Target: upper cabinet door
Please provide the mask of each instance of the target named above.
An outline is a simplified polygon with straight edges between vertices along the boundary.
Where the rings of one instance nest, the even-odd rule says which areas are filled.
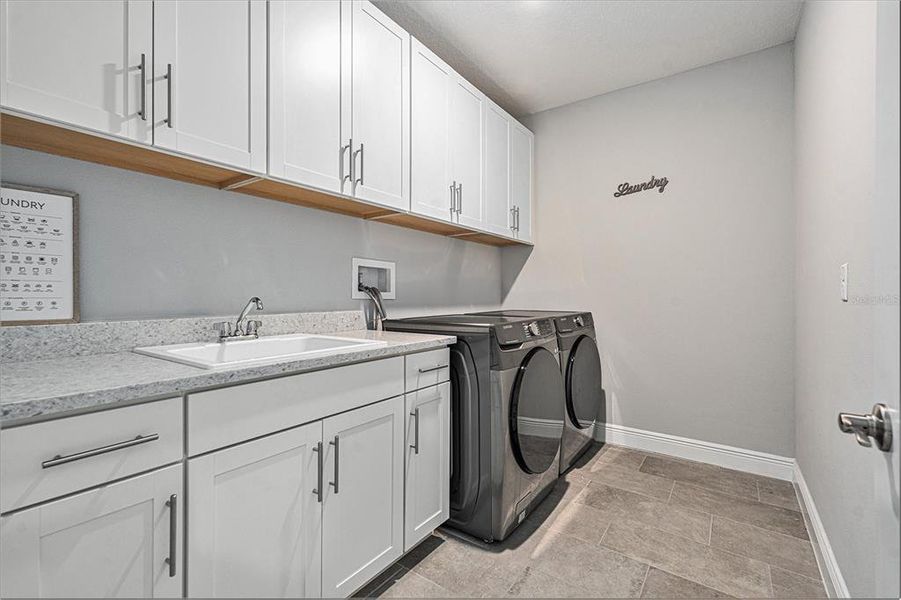
[[[240,168],[261,172],[266,172],[266,107],[267,15],[265,0],[172,0],[155,3],[154,30],[155,53],[154,64],[154,107],[155,145]]]
[[[353,194],[358,198],[402,210],[409,210],[409,175],[410,153],[409,129],[410,111],[410,74],[409,69],[410,35],[367,1],[354,0],[352,27],[353,50],[352,57],[352,156],[354,172]]]
[[[468,227],[481,228],[484,218],[484,184],[482,175],[483,163],[483,133],[485,96],[462,78],[457,77],[451,89],[451,159],[453,175],[458,187],[457,196],[458,222]]]
[[[412,39],[411,64],[411,210],[416,213],[448,221],[454,221],[456,217],[453,185],[450,164],[450,96],[455,74],[448,66],[417,40]]]
[[[347,597],[401,556],[403,551],[404,467],[404,397],[399,396],[323,420],[323,439],[325,451],[324,497],[322,520],[322,596],[327,597]]]
[[[510,117],[500,108],[489,102],[486,107],[485,116],[485,218],[484,227],[488,232],[511,237],[514,233],[513,226],[514,224],[510,201]]]
[[[350,135],[350,116],[341,111],[349,108],[349,102],[342,103],[342,56],[350,53],[350,35],[342,31],[342,20],[350,22],[351,2],[336,0],[313,0],[301,2],[280,0],[271,0],[269,4],[269,107],[269,175],[338,193],[350,192],[349,178],[345,190],[344,179],[349,173],[349,148],[341,149]]]
[[[0,62],[0,104],[6,107],[105,133],[147,143],[151,142],[152,99],[149,95],[153,59],[152,28],[153,4],[149,1],[66,2],[26,0],[22,1],[3,1],[0,10],[2,38]],[[142,80],[142,55],[144,67]]]
[[[0,597],[139,598],[182,597],[184,574],[182,555],[184,500],[182,492],[183,470],[182,465],[175,465],[8,515],[0,519]],[[174,570],[170,570],[169,559],[175,561]]]
[[[188,483],[190,491],[188,563],[191,569],[188,596],[200,598],[227,597],[317,597],[321,596],[320,577],[320,531],[321,505],[318,501],[318,470],[322,422],[316,422],[188,460]]]
[[[516,229],[515,234],[517,238],[526,241],[532,241],[532,168],[533,146],[533,134],[520,124],[514,121],[511,125],[511,150],[510,154],[511,184],[511,204],[516,210],[516,216],[514,220]]]

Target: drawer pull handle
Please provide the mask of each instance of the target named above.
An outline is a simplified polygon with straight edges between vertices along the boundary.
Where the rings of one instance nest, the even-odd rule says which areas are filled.
[[[169,577],[175,577],[177,572],[176,564],[177,548],[177,494],[172,494],[166,504],[170,512],[169,543],[169,556],[164,560],[168,567]]]
[[[101,447],[68,455],[58,455],[49,460],[42,462],[42,468],[48,468],[80,460],[123,449],[158,440],[160,436],[156,433],[144,436],[140,435],[131,440],[116,443]]]
[[[317,454],[317,487],[312,491],[317,497],[317,502],[322,503],[324,490],[323,485],[323,459],[322,442],[320,441],[311,450]]]
[[[448,367],[449,365],[445,364],[443,365],[439,365],[432,367],[423,369],[422,367],[418,370],[420,374],[423,374],[432,372],[440,370]]]
[[[336,435],[333,440],[328,443],[333,446],[335,450],[334,463],[334,481],[329,483],[330,486],[334,488],[335,495],[339,494],[339,437]]]

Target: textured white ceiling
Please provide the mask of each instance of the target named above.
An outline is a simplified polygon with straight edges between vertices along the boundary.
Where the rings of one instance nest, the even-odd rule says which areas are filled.
[[[570,0],[375,0],[375,4],[504,108],[518,116],[533,113],[787,42],[794,38],[801,9],[802,0],[634,0],[628,1]]]

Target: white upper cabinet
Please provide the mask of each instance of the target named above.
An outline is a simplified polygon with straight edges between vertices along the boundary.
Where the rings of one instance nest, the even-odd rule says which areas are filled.
[[[404,469],[404,397],[398,397],[328,418],[323,421],[323,438],[325,454],[324,486],[325,494],[322,510],[322,597],[347,597],[401,556],[403,551]]]
[[[267,10],[265,0],[170,0],[154,4],[154,145],[252,171],[266,172],[266,120]]]
[[[511,236],[515,233],[512,209],[510,202],[510,142],[511,118],[501,109],[489,101],[486,108],[485,117],[485,214],[484,227],[486,231],[500,235]]]
[[[511,205],[514,217],[514,236],[518,239],[525,241],[532,241],[532,172],[533,150],[533,133],[514,120],[511,124],[510,139],[511,150],[510,155],[510,174]]]
[[[228,597],[317,597],[321,596],[320,575],[320,527],[321,505],[318,499],[318,470],[322,423],[316,422],[188,460],[188,486],[190,491],[188,564],[191,568],[188,596],[199,598]]]
[[[0,5],[1,62],[0,101],[3,106],[107,134],[150,143],[152,132],[151,70],[153,61],[152,19],[154,3],[147,1],[68,2],[25,0],[21,1],[3,1]]]
[[[353,195],[364,200],[403,210],[409,210],[409,179],[410,151],[409,129],[410,107],[410,35],[367,1],[354,0],[352,23],[351,109],[352,131],[351,157],[353,173]]]
[[[345,182],[345,175],[349,176],[349,159],[342,147],[350,136],[349,102],[342,103],[342,84],[349,94],[350,82],[342,83],[342,56],[349,61],[351,37],[348,32],[352,7],[350,0],[312,0],[303,2],[280,0],[271,0],[269,4],[269,120],[269,173],[274,176],[336,193],[350,193],[350,181]]]
[[[458,222],[462,225],[475,228],[481,228],[484,218],[484,198],[483,168],[484,110],[485,96],[457,75],[452,87],[450,128],[451,134],[451,161],[454,178],[457,182],[457,208]]]
[[[0,567],[0,598],[94,597],[151,598],[183,596],[183,466],[176,465],[13,513],[0,519],[0,553],[4,557]]]
[[[411,210],[420,214],[448,221],[456,220],[456,183],[452,179],[450,163],[450,101],[455,72],[417,40],[412,38],[411,61]]]

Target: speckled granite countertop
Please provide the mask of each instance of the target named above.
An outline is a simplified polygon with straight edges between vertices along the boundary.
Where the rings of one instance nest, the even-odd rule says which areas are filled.
[[[82,355],[0,364],[0,426],[7,427],[64,415],[80,413],[114,404],[181,395],[194,390],[240,383],[282,375],[299,373],[440,348],[455,343],[455,337],[393,332],[363,331],[334,332],[337,336],[386,341],[386,346],[337,355],[234,368],[207,370],[125,351],[106,354]]]

